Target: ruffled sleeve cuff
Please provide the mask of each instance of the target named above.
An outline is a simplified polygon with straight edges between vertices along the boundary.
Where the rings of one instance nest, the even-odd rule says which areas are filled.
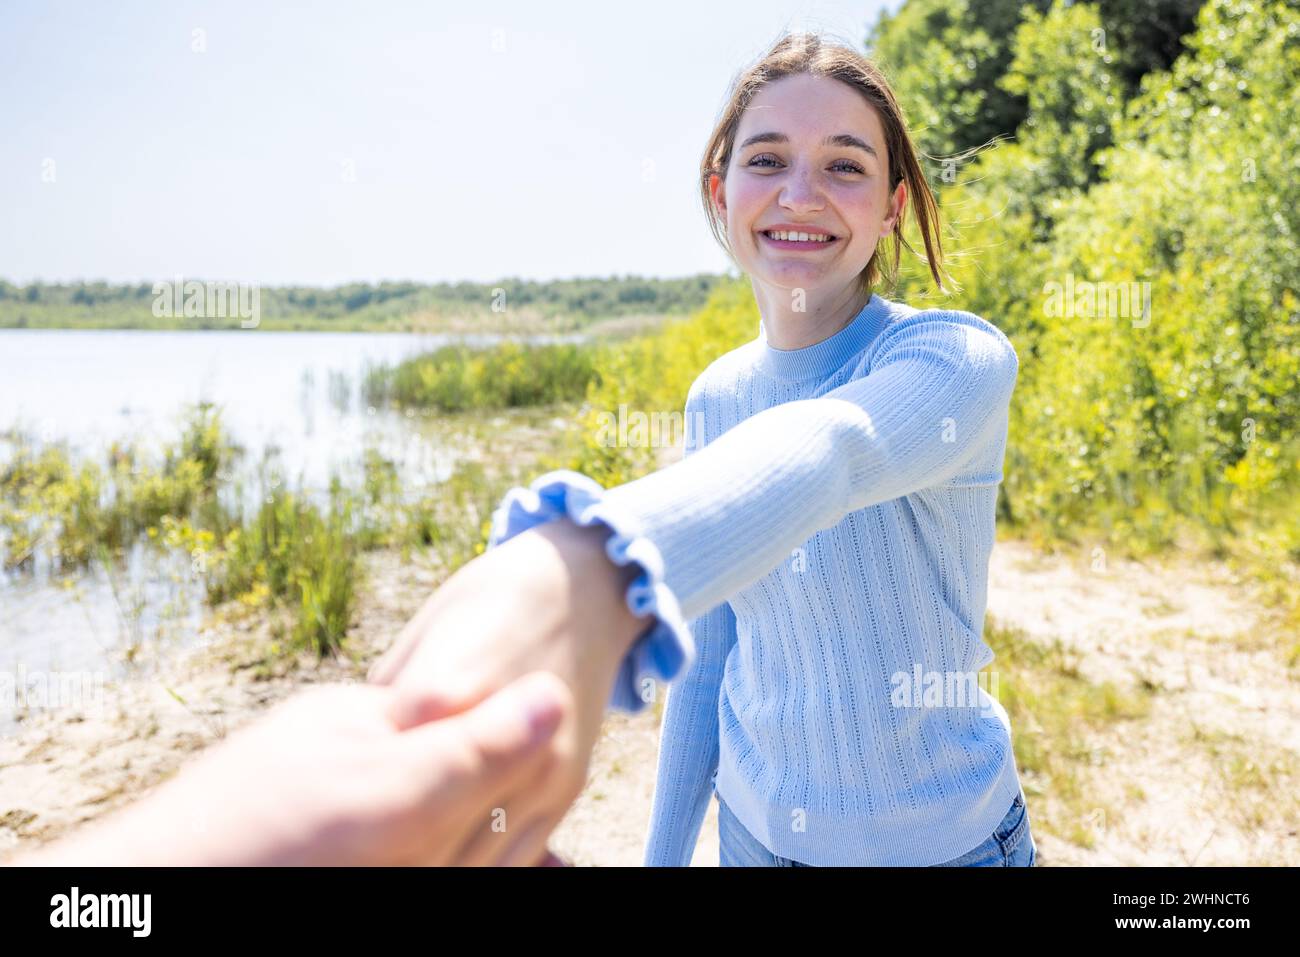
[[[618,565],[639,564],[642,573],[627,587],[627,607],[637,616],[652,615],[653,625],[638,638],[621,663],[608,706],[630,713],[642,711],[650,699],[642,694],[646,677],[670,682],[690,664],[695,655],[694,642],[675,595],[664,581],[663,558],[657,545],[644,535],[636,516],[613,507],[604,497],[605,490],[591,478],[572,470],[554,470],[535,479],[528,488],[518,487],[509,490],[493,514],[488,548],[499,545],[523,531],[564,516],[584,527],[600,522],[613,531],[606,543],[606,554]]]

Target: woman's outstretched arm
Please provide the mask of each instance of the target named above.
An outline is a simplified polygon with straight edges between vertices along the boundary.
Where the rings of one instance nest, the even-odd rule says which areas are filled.
[[[811,535],[832,526],[854,511],[953,480],[982,448],[1004,431],[1019,364],[1013,347],[996,328],[971,314],[927,311],[903,319],[882,332],[868,374],[820,397],[777,405],[740,422],[700,452],[645,477],[607,491],[603,500],[610,513],[622,516],[656,546],[664,568],[663,580],[686,616],[696,615],[733,596],[774,569]]]

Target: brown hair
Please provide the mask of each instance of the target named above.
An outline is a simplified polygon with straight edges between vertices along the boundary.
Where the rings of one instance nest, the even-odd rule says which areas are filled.
[[[844,45],[825,41],[816,33],[801,32],[784,34],[759,60],[737,76],[703,155],[700,172],[700,189],[711,232],[734,262],[735,258],[726,235],[726,225],[711,198],[710,179],[714,174],[725,179],[742,114],[756,94],[769,83],[793,75],[806,74],[837,79],[854,88],[876,109],[885,133],[889,167],[890,196],[901,180],[907,183],[907,204],[892,229],[892,254],[882,269],[879,246],[858,278],[864,293],[871,291],[883,276],[891,287],[896,281],[902,247],[917,255],[902,234],[907,208],[913,206],[931,275],[939,289],[945,292],[938,206],[926,180],[897,99],[880,69],[863,55]]]

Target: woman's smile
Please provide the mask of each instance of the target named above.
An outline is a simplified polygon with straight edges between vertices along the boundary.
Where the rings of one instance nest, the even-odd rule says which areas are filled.
[[[781,230],[758,231],[761,243],[777,249],[805,252],[813,252],[831,248],[840,242],[840,238],[826,233],[785,231]]]

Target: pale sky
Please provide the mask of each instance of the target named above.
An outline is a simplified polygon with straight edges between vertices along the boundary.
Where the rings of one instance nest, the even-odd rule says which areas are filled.
[[[732,78],[786,29],[820,29],[859,48],[879,8],[897,9],[901,0],[662,0],[647,4],[502,2],[354,3],[35,2],[4,0],[0,16],[0,277],[11,282],[93,280],[135,282],[179,275],[270,284],[332,285],[356,280],[489,281],[510,276],[545,279],[633,274],[664,277],[723,271],[729,264],[710,236],[694,186],[700,155]]]

